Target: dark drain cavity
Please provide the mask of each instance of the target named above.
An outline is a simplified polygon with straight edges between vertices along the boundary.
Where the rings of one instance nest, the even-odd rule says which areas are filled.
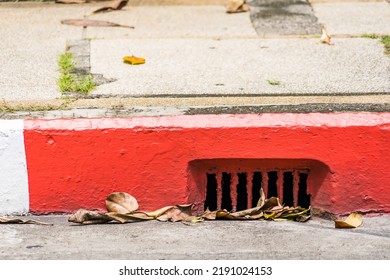
[[[267,198],[274,197],[279,197],[281,203],[287,206],[301,206],[306,208],[310,206],[310,196],[307,192],[307,186],[309,171],[305,169],[282,170],[259,170],[252,172],[219,172],[206,174],[206,196],[204,206],[204,210],[208,209],[212,211],[220,209],[225,209],[229,211],[239,211],[256,206],[260,197],[261,187]]]

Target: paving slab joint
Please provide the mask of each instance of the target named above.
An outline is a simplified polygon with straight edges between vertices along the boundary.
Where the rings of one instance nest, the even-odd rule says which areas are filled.
[[[104,77],[102,74],[96,73],[91,73],[91,65],[90,61],[91,51],[91,47],[90,40],[84,39],[79,40],[72,40],[67,43],[67,49],[66,47],[67,52],[71,53],[73,58],[75,62],[75,67],[72,72],[76,75],[77,80],[81,80],[87,76],[92,76],[94,84],[98,86],[116,81],[116,79]],[[69,96],[79,98],[83,98],[87,96],[85,94],[75,93],[71,93],[69,92],[64,94],[64,96],[69,97]]]

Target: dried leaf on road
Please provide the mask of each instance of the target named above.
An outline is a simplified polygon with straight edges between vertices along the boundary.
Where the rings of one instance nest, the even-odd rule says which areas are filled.
[[[361,225],[362,223],[362,215],[361,215],[357,213],[351,213],[344,221],[342,220],[335,220],[335,227],[338,228],[355,228]]]
[[[249,11],[249,6],[246,2],[246,0],[231,0],[227,7],[226,12],[229,13],[236,13],[245,12]]]
[[[123,62],[127,64],[136,65],[143,64],[145,63],[145,59],[144,58],[136,57],[132,55],[133,56],[127,56],[123,57]]]
[[[114,23],[107,21],[96,20],[88,19],[84,19],[66,19],[61,21],[62,24],[77,26],[88,27],[120,27],[129,28],[133,28],[135,27],[125,25],[121,25],[116,23]]]
[[[146,212],[136,211],[138,208],[138,204],[135,198],[126,193],[120,192],[116,192],[109,195],[106,201],[107,213],[96,211],[90,211],[81,209],[69,217],[68,221],[85,225],[89,224],[108,223],[113,221],[121,223],[127,223],[154,220],[165,222],[181,222],[185,224],[190,224],[204,221],[205,220],[269,220],[281,221],[282,220],[292,220],[301,222],[305,222],[311,217],[309,208],[282,206],[278,198],[274,197],[266,199],[263,191],[261,188],[259,201],[257,207],[234,212],[230,212],[226,210],[209,211],[208,208],[203,214],[196,216],[192,214],[192,204],[169,206],[164,207],[151,212]]]
[[[162,216],[163,215],[169,210],[175,207],[176,206],[167,206],[162,208],[161,208],[157,210],[150,212],[146,212],[147,215],[151,217],[157,218]]]
[[[88,3],[91,1],[87,0],[55,0],[55,3],[60,4],[81,4]]]
[[[114,192],[109,195],[106,200],[106,207],[108,212],[114,212],[123,214],[132,212],[138,209],[138,203],[136,199],[132,196],[126,193],[122,192]]]
[[[217,211],[216,218],[216,219],[221,220],[219,219],[238,220],[256,220],[260,219],[263,215],[263,212],[255,213],[255,212],[252,214],[246,214],[244,213],[248,210],[245,210],[238,212],[231,213],[225,210],[219,210],[221,211]],[[254,208],[253,208],[251,209],[256,209]],[[249,211],[251,210],[249,209],[248,209]]]
[[[85,225],[90,224],[96,224],[107,223],[113,220],[113,219],[106,215],[105,213],[97,211],[93,211],[82,209],[80,209],[77,211],[68,218],[69,223],[70,222],[77,223]]]
[[[39,221],[30,219],[24,219],[14,218],[10,218],[0,217],[0,224],[30,224],[47,225],[52,225],[54,224]]]
[[[217,211],[211,211],[208,209],[205,210],[207,211],[203,211],[205,212],[201,215],[201,219],[202,218],[205,220],[214,220],[216,219],[216,215]]]
[[[116,10],[120,10],[127,5],[128,1],[129,0],[117,0],[108,4],[108,5],[98,9],[92,12],[92,14],[108,12]]]
[[[265,201],[262,207],[262,210],[269,210],[274,208],[275,207],[281,207],[281,205],[279,200],[280,199],[276,197],[272,197],[270,198],[265,200]]]
[[[124,213],[108,212],[106,215],[116,221],[123,223],[137,222],[151,220],[155,219],[154,217],[146,215],[148,214],[144,212],[142,212]]]
[[[244,220],[247,218],[239,216],[232,215],[235,213],[231,213],[224,209],[225,210],[220,210],[216,212],[216,220]]]
[[[327,29],[325,25],[323,25],[322,28],[322,34],[320,40],[321,43],[330,45],[334,45],[333,41],[332,43],[331,40],[331,36],[328,34]]]
[[[187,204],[185,205],[178,205],[166,211],[164,219],[165,220],[174,222],[183,221],[189,222],[197,218],[192,214],[192,204]],[[161,218],[160,221],[164,221]]]

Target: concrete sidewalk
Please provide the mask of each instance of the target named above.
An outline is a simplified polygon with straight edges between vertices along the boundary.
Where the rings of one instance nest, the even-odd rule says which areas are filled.
[[[390,216],[365,218],[361,227],[354,229],[334,229],[334,222],[315,218],[305,223],[291,222],[247,221],[212,221],[194,224],[189,226],[179,223],[151,221],[127,224],[109,224],[85,226],[81,226],[67,222],[67,216],[40,216],[38,217],[25,217],[53,223],[53,226],[31,225],[0,225],[0,234],[3,238],[0,247],[0,259],[73,259],[77,260],[86,259],[112,259],[116,260],[125,259],[136,259],[141,260],[156,259],[201,260],[224,259],[228,260],[251,259],[272,259],[291,260],[295,259],[336,260],[342,259],[351,260],[365,259],[370,260],[388,260],[390,256]]]
[[[85,28],[60,24],[63,19],[81,18],[104,4],[64,5],[49,3],[0,3],[1,47],[0,92],[2,118],[127,115],[188,113],[192,110],[241,112],[237,106],[247,112],[290,111],[294,112],[365,111],[389,111],[390,91],[390,57],[385,55],[380,39],[367,38],[364,34],[390,35],[390,5],[386,2],[314,2],[311,7],[307,2],[286,1],[282,8],[276,0],[273,7],[260,0],[247,1],[252,6],[251,13],[227,14],[221,1],[205,1],[195,6],[193,1],[168,1],[166,6],[156,5],[156,1],[150,0],[128,5],[120,11],[93,15],[91,19],[106,20],[120,24],[134,26],[134,29],[118,27],[91,27]],[[96,76],[104,77],[108,82],[100,85],[88,95],[69,96],[60,93],[56,81],[59,76],[57,61],[60,54],[65,52],[66,46],[70,46],[70,51],[87,61],[86,69]],[[319,44],[319,26],[326,23],[330,34],[334,36],[334,45]],[[133,55],[146,58],[144,65],[132,66],[122,63],[122,56]],[[84,42],[84,50],[71,47]],[[307,15],[311,20],[305,21],[301,15]],[[271,14],[264,15],[264,10]]]

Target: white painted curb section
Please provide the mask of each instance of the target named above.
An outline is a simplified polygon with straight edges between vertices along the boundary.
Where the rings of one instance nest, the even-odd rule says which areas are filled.
[[[24,129],[24,124],[23,120],[0,120],[0,213],[28,212],[29,208],[29,203],[28,182],[26,160],[23,131]]]

